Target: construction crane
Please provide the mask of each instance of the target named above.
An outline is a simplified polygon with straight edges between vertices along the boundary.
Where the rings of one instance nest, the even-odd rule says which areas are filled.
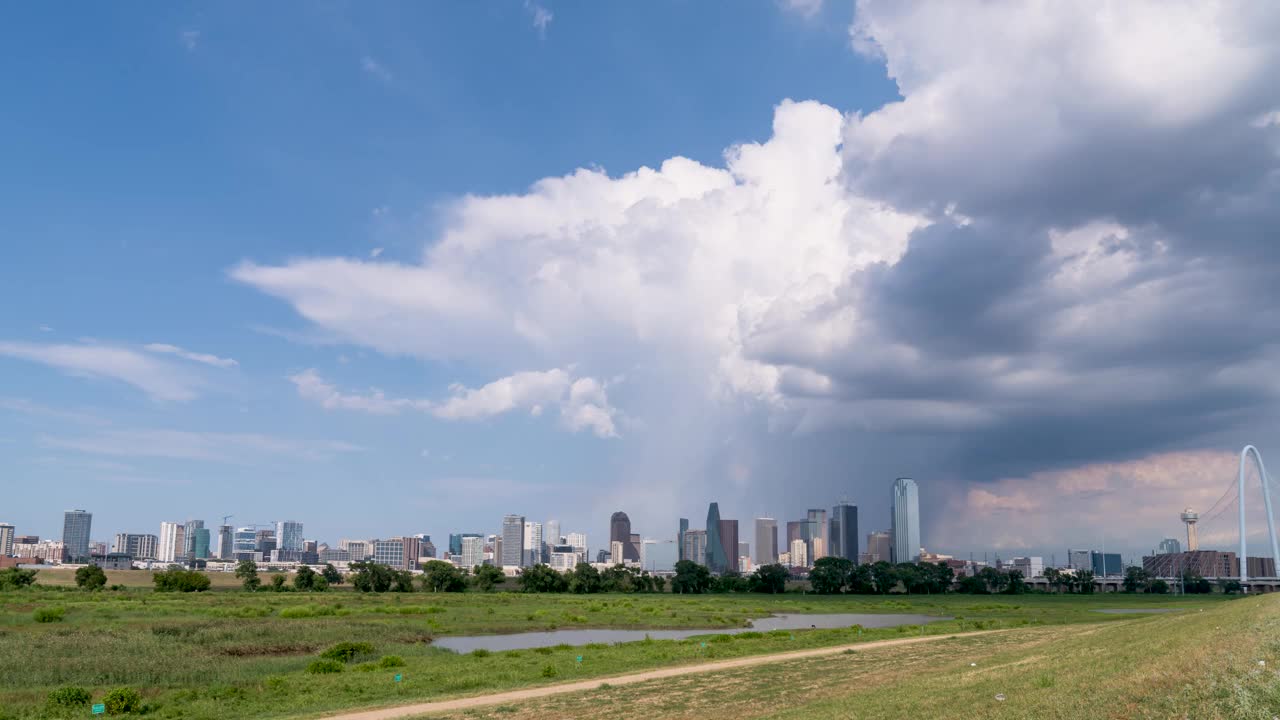
[[[227,515],[222,517],[222,525],[227,525],[227,521],[235,516],[233,515]]]

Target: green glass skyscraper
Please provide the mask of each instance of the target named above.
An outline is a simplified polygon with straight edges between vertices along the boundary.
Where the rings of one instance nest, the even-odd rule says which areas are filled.
[[[707,517],[706,565],[711,572],[718,574],[725,572],[729,567],[729,561],[724,549],[721,537],[721,524],[718,503],[712,502],[709,506]]]

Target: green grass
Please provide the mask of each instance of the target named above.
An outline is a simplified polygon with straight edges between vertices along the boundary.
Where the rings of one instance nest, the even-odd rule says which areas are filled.
[[[15,718],[38,718],[50,691],[65,684],[88,687],[97,699],[109,688],[127,686],[141,690],[150,716],[158,718],[292,717],[313,715],[342,708],[384,705],[618,674],[638,669],[924,633],[1082,623],[1117,623],[1134,617],[1095,614],[1095,608],[1138,606],[1213,607],[1221,597],[1182,599],[1146,596],[888,597],[600,595],[527,596],[512,593],[366,596],[347,591],[322,594],[214,592],[191,595],[160,594],[142,590],[91,593],[37,588],[0,594],[0,708]],[[437,636],[573,628],[723,628],[743,626],[750,618],[779,612],[910,612],[956,616],[956,620],[898,630],[817,630],[705,638],[693,641],[649,641],[621,645],[459,655],[431,647],[430,641]],[[405,662],[392,668],[348,668],[340,674],[307,674],[306,669],[326,648],[341,642],[369,642],[375,651],[362,661],[395,655]],[[32,613],[44,607],[66,608],[62,623],[36,624]]]
[[[1137,617],[1089,626],[1041,626],[917,645],[889,647],[621,686],[600,685],[598,689],[432,718],[538,720],[549,717],[571,717],[581,720],[657,720],[692,717],[743,717],[785,720],[835,720],[887,718],[939,718],[943,720],[1121,718],[1192,718],[1207,720],[1270,720],[1280,714],[1280,596],[1270,595],[1211,605],[1202,612]]]

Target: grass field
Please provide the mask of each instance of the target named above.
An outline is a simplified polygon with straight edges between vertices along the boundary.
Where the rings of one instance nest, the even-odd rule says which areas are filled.
[[[586,720],[652,720],[717,717],[821,720],[874,718],[1039,719],[1096,718],[1193,718],[1199,720],[1270,720],[1280,713],[1280,596],[1261,596],[1208,607],[1205,611],[1141,617],[1089,626],[1048,626],[941,641],[936,643],[878,649],[619,687],[603,686],[592,691],[441,716],[434,718],[528,720],[571,717]]]
[[[611,675],[647,668],[917,634],[1000,628],[1035,628],[1082,623],[1129,625],[1134,617],[1104,615],[1092,611],[1104,607],[1235,607],[1218,596],[1187,599],[1146,596],[980,596],[888,597],[599,595],[421,594],[366,596],[348,591],[319,594],[218,592],[174,596],[142,590],[92,593],[40,587],[0,595],[0,717],[43,718],[47,692],[65,684],[87,687],[98,697],[109,688],[128,685],[142,691],[150,716],[159,718],[306,717],[343,708],[385,705]],[[740,628],[748,619],[778,612],[915,612],[956,617],[948,622],[886,630],[820,630],[709,638],[705,649],[700,641],[648,641],[616,646],[565,647],[461,656],[430,646],[435,636],[571,628]],[[341,641],[370,642],[376,650],[336,675],[312,675],[304,670],[326,647]],[[388,655],[403,657],[403,667],[360,672],[356,664]],[[62,607],[61,622],[36,623],[36,610]]]

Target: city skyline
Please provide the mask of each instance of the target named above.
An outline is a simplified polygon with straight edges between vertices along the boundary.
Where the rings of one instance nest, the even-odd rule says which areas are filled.
[[[564,4],[535,25],[522,5],[372,8],[334,25],[321,7],[273,6],[247,25],[235,7],[177,8],[162,17],[111,3],[66,18],[44,6],[25,6],[0,33],[27,65],[10,88],[0,132],[23,141],[0,172],[13,190],[1,221],[0,303],[13,310],[0,333],[0,473],[11,479],[5,514],[52,537],[63,505],[94,508],[110,532],[152,532],[157,520],[303,518],[318,533],[491,526],[491,498],[601,534],[609,512],[624,507],[636,528],[663,527],[668,516],[700,518],[714,499],[725,517],[794,519],[848,496],[872,528],[884,528],[883,479],[906,475],[930,484],[919,511],[928,546],[1025,552],[1080,545],[1106,532],[1109,546],[1137,552],[1174,533],[1167,508],[1210,508],[1241,441],[1275,442],[1246,435],[1278,424],[1274,306],[1280,304],[1275,134],[1280,133],[1268,10],[1132,7],[1125,28],[1162,27],[1135,46],[1109,16],[1063,6],[945,6],[932,20],[894,3],[756,3],[728,15],[709,5],[661,0],[656,5]],[[1118,64],[1163,70],[1149,82]],[[66,54],[48,53],[50,34],[63,38]],[[1205,524],[1204,545],[1226,543]],[[659,53],[651,39],[676,33]]]

